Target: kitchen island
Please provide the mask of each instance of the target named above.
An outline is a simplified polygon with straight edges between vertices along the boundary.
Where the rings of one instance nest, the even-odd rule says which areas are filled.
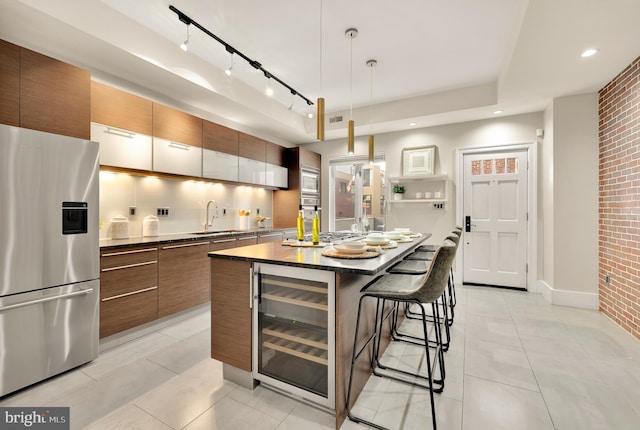
[[[322,255],[325,248],[288,246],[275,242],[218,251],[209,253],[211,264],[211,320],[212,328],[211,347],[212,357],[224,363],[224,377],[249,388],[254,387],[257,379],[296,398],[315,403],[335,413],[337,429],[346,418],[346,396],[360,290],[429,238],[431,234],[423,234],[407,243],[399,243],[397,248],[383,250],[377,257],[364,259],[335,258]],[[370,375],[367,359],[362,358],[358,363],[353,383],[354,403]],[[375,305],[364,309],[362,340],[373,328]],[[388,334],[383,335],[382,350],[389,343]]]

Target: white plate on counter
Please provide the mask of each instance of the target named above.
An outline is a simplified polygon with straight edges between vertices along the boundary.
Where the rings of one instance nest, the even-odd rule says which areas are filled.
[[[337,244],[333,246],[339,253],[355,255],[365,253],[367,250],[366,246],[359,248],[357,248],[343,244]]]

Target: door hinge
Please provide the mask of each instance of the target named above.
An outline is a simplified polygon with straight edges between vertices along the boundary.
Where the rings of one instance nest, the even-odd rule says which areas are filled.
[[[525,266],[525,273],[528,273],[528,263],[526,263]]]
[[[526,221],[529,221],[529,214],[527,211],[526,216]]]

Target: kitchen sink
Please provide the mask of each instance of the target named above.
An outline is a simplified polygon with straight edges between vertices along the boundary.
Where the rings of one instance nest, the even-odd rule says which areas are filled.
[[[232,233],[238,231],[236,230],[211,230],[207,231],[203,231],[193,232],[190,234],[199,235],[210,235],[219,234]]]

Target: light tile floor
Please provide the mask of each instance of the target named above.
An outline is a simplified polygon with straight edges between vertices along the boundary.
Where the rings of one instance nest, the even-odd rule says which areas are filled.
[[[438,428],[459,430],[508,429],[640,429],[640,343],[598,312],[548,305],[539,294],[478,287],[457,286],[458,299],[450,349],[446,354],[446,384],[444,392],[436,398]],[[70,406],[72,429],[222,429],[308,430],[333,428],[334,418],[329,414],[261,387],[251,391],[224,380],[220,363],[209,358],[209,310],[205,306],[168,325],[119,345],[104,343],[100,357],[93,362],[0,400],[0,406]],[[389,380],[372,377],[353,410],[358,414],[393,429],[431,428],[428,393]],[[394,342],[383,357],[406,367],[421,362],[420,350],[410,345]],[[342,430],[362,429],[361,425],[346,420]],[[412,329],[409,322],[403,328]]]

